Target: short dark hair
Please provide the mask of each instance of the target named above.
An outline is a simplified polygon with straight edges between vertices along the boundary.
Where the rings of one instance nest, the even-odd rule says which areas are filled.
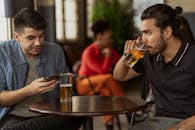
[[[91,28],[92,32],[93,32],[95,37],[98,35],[96,34],[102,33],[106,32],[105,31],[110,29],[110,26],[108,21],[104,20],[98,20],[94,22]]]
[[[160,28],[161,32],[162,31],[168,26],[172,26],[171,27],[173,30],[173,35],[181,40],[185,40],[184,37],[185,33],[189,34],[191,32],[186,32],[187,29],[185,28],[188,28],[188,30],[192,30],[189,27],[189,25],[187,19],[185,21],[182,19],[186,19],[182,16],[179,15],[182,13],[182,9],[181,7],[177,7],[174,9],[168,5],[164,4],[156,4],[154,5],[153,5],[144,10],[144,11],[141,16],[141,20],[147,19],[150,18],[154,18],[155,20],[155,25]]]
[[[47,28],[47,23],[43,17],[36,11],[32,10],[34,9],[26,8],[24,8],[20,10],[14,17],[14,23],[15,31],[18,32],[18,33],[23,31],[24,27],[30,27],[36,30],[40,30],[44,29],[43,30]]]

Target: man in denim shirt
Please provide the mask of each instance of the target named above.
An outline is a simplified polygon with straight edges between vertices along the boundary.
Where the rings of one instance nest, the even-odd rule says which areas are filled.
[[[24,8],[16,14],[14,18],[14,22],[15,28],[14,37],[15,39],[7,41],[0,43],[0,111],[1,129],[5,130],[9,129],[10,130],[53,130],[55,129],[60,130],[74,130],[79,129],[83,122],[83,118],[58,116],[52,115],[43,115],[39,114],[29,111],[27,107],[25,107],[33,102],[41,100],[43,98],[57,98],[58,92],[58,81],[56,80],[47,81],[44,77],[48,76],[57,75],[63,73],[68,72],[68,68],[65,64],[65,59],[63,51],[57,44],[46,42],[44,40],[45,35],[45,31],[47,24],[43,17],[37,12],[28,8]]]

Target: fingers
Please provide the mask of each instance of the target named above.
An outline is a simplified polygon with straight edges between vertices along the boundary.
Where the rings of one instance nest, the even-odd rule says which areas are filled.
[[[42,86],[38,88],[38,93],[44,93],[50,91],[56,87],[58,83],[58,81],[54,81],[56,82],[53,82],[45,86]],[[50,81],[49,80],[49,82],[50,82]]]
[[[128,50],[132,50],[135,46],[136,44],[136,40],[128,40],[125,42],[124,53],[128,53],[130,51]]]
[[[102,52],[104,56],[108,56],[108,57],[112,55],[112,52],[110,48],[104,48],[102,51]]]
[[[39,78],[33,81],[40,82],[45,82],[47,80],[43,77]]]
[[[55,83],[48,86],[40,88],[42,89],[41,92],[41,93],[45,93],[52,90],[56,87],[58,82]]]
[[[143,44],[141,38],[142,37],[138,37],[135,42],[137,43],[135,44],[139,47]]]
[[[129,50],[131,50],[139,47],[143,44],[141,38],[141,37],[136,38],[138,39],[132,40],[128,40],[125,42],[124,51],[125,54],[129,52]]]
[[[43,78],[38,78],[40,79],[35,80],[28,86],[29,90],[32,94],[38,94],[46,92],[53,89],[57,85],[59,81],[55,80],[47,81],[47,80]]]

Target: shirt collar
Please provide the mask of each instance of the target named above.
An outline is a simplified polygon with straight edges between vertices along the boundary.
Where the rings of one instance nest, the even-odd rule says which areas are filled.
[[[179,64],[186,52],[189,46],[189,43],[187,43],[183,42],[175,57],[168,63],[170,63],[176,66]],[[157,63],[158,62],[163,60],[163,56],[159,53],[156,58]]]

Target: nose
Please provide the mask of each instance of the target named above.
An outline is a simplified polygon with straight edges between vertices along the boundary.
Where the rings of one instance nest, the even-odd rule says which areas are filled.
[[[42,45],[41,39],[40,38],[36,38],[34,43],[35,43],[36,46],[38,46]]]

